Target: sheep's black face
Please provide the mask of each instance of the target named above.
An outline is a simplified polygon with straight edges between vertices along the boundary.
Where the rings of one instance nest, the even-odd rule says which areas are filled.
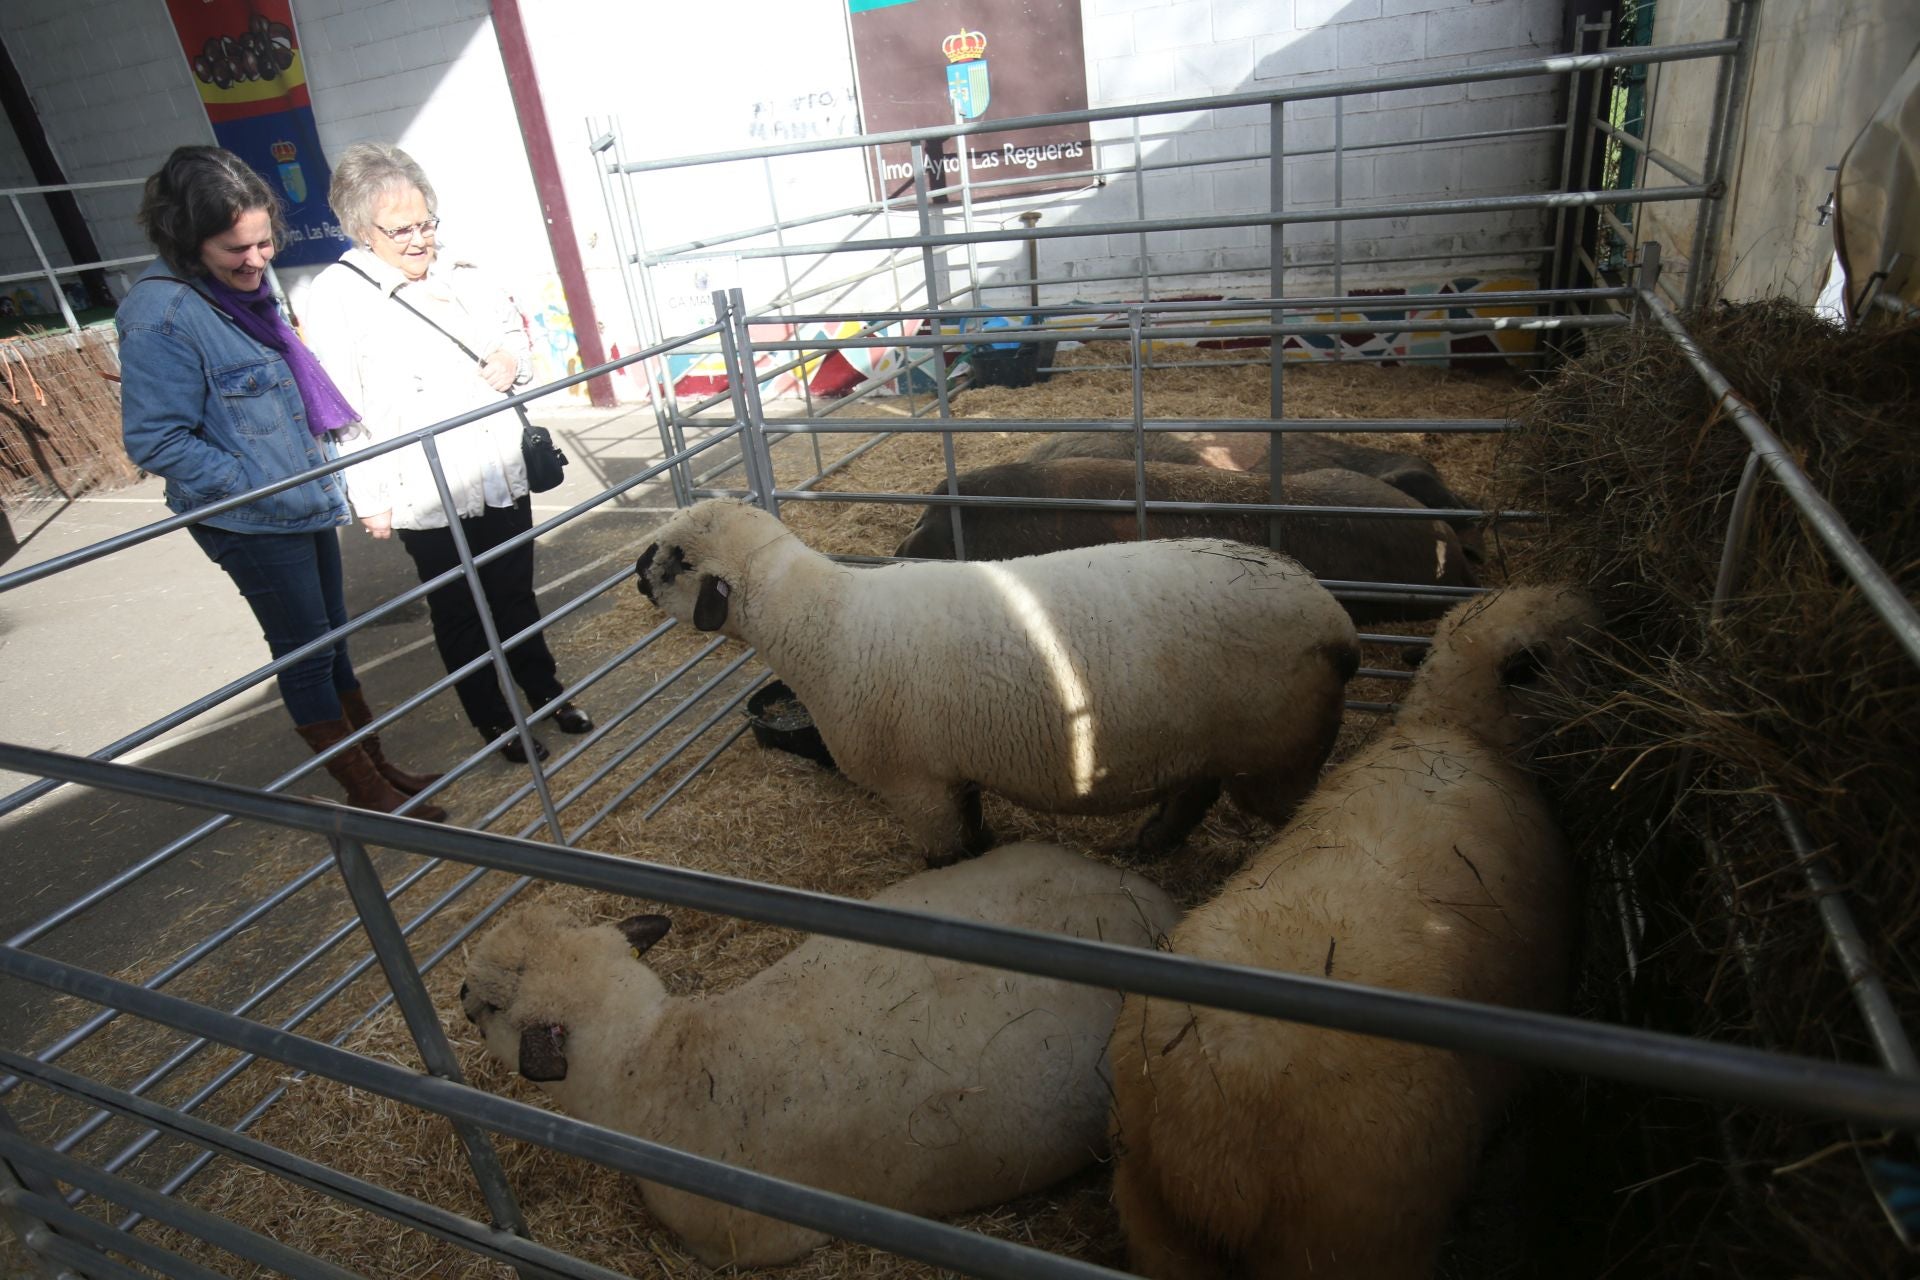
[[[638,558],[635,565],[635,571],[638,592],[651,601],[654,598],[648,576],[651,565],[658,549],[658,543],[650,545]]]
[[[654,591],[670,588],[681,575],[692,570],[693,566],[687,559],[682,548],[677,545],[668,546],[662,555],[660,545],[656,543],[649,546],[636,561],[635,569],[637,588],[643,596],[657,603],[661,603]]]
[[[469,1022],[477,1025],[483,1016],[498,1012],[498,1007],[472,993],[469,984],[463,982],[457,995],[464,1015]]]

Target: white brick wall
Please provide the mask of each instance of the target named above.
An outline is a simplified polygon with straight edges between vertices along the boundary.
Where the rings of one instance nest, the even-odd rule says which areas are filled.
[[[631,348],[626,302],[583,120],[617,117],[630,159],[752,145],[748,124],[815,90],[846,92],[853,75],[843,36],[844,0],[724,0],[734,18],[716,36],[713,7],[636,6],[625,0],[543,0],[523,5],[567,191],[604,327]],[[450,242],[510,273],[519,287],[551,277],[552,264],[485,0],[294,0],[322,140],[331,155],[357,139],[397,140],[423,162],[439,189]],[[1089,99],[1096,106],[1374,79],[1377,75],[1505,60],[1559,49],[1564,0],[1082,0]],[[73,178],[143,176],[175,145],[212,136],[159,0],[0,0],[0,27],[34,92]],[[1543,137],[1352,153],[1342,169],[1344,201],[1354,203],[1535,190],[1558,179],[1557,141]],[[1341,100],[1345,141],[1352,146],[1552,122],[1554,81],[1542,78],[1356,94]],[[768,221],[766,174],[757,164],[704,169],[637,183],[654,246]],[[1455,227],[1422,220],[1347,224],[1343,243],[1355,259],[1538,242],[1541,218],[1482,215]],[[1258,106],[1145,120],[1148,161],[1213,158],[1265,149],[1269,109]],[[1239,162],[1147,177],[1149,215],[1264,210],[1269,190],[1264,163]],[[865,198],[860,157],[850,154],[776,161],[771,170],[785,216],[855,204]],[[1152,235],[1154,266],[1212,272],[1263,262],[1264,227]],[[1122,174],[1084,193],[981,206],[979,221],[998,224],[1022,206],[1043,209],[1048,225],[1130,219],[1136,202],[1131,176]],[[1136,235],[1046,242],[1041,256],[1049,274],[1105,274],[1138,257]],[[1314,98],[1288,107],[1286,141],[1293,151],[1330,146],[1334,100]],[[1288,164],[1289,205],[1309,207],[1332,201],[1332,159],[1313,155]],[[103,250],[129,252],[140,245],[129,196],[105,214]],[[1130,122],[1094,125],[1101,164],[1131,163]],[[1324,254],[1332,233],[1322,224],[1289,227],[1285,241],[1306,260]],[[743,265],[742,284],[763,297],[779,286],[777,262]],[[856,228],[825,222],[798,234],[825,241]],[[1024,262],[1018,250],[983,253],[987,261]],[[1260,273],[1215,286],[1263,287]],[[873,286],[891,306],[891,281]]]
[[[1089,1],[1084,10],[1097,103],[1141,101],[1142,77],[1171,76],[1170,97],[1193,92],[1302,87],[1535,56],[1560,49],[1565,0],[1211,0],[1212,49],[1250,40],[1253,66],[1244,80],[1230,85],[1163,45],[1152,44],[1142,33],[1174,26],[1173,13],[1192,5]],[[1350,205],[1544,190],[1558,180],[1558,135],[1354,153],[1342,169],[1342,201]],[[1345,143],[1359,145],[1554,123],[1552,78],[1347,95],[1340,103]],[[1480,214],[1455,227],[1434,219],[1347,223],[1343,230],[1344,250],[1358,259],[1488,247],[1494,251],[1538,244],[1545,222],[1534,214]],[[1185,160],[1265,148],[1267,107],[1222,113],[1173,139],[1171,153]],[[1208,191],[1218,212],[1255,211],[1267,207],[1268,184],[1264,164],[1194,170],[1193,188]],[[1287,110],[1286,146],[1292,152],[1332,145],[1333,99],[1294,102]],[[1332,161],[1324,157],[1305,157],[1287,166],[1288,207],[1314,208],[1332,203]],[[1321,224],[1288,227],[1289,256],[1305,261],[1327,254],[1331,231]],[[1186,241],[1164,266],[1216,245]],[[1137,253],[1137,240],[1115,236],[1114,258]],[[1129,48],[1107,38],[1106,29],[1122,23]],[[1438,263],[1430,274],[1447,274],[1451,265]],[[1251,229],[1264,252],[1265,230]],[[1123,84],[1134,92],[1107,94]]]
[[[84,182],[145,176],[176,144],[211,141],[211,130],[201,110],[189,71],[163,5],[124,0],[78,4],[68,0],[11,0],[0,7],[0,31],[41,117],[49,142],[69,181]],[[133,218],[138,206],[138,189],[118,189],[78,196],[102,256],[112,258],[145,252],[148,247]],[[42,235],[42,243],[57,261],[68,260],[57,236]],[[34,265],[29,254],[23,261],[8,253],[3,270],[25,270]]]
[[[495,267],[518,296],[537,297],[554,269],[491,24],[488,0],[295,0],[294,12],[322,147],[332,157],[355,140],[395,141],[406,147],[433,177],[449,227],[449,242]],[[178,145],[214,140],[166,7],[157,0],[9,0],[0,6],[0,28],[40,111],[51,142],[72,182],[147,176]],[[133,220],[139,197],[136,189],[80,197],[104,256],[144,253],[150,248]],[[297,307],[315,269],[298,267],[281,273]],[[21,270],[12,246],[0,238],[0,270]]]

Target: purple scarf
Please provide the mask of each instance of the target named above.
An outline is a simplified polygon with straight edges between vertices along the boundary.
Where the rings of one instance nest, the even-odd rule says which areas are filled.
[[[307,413],[307,427],[316,439],[359,420],[356,412],[346,401],[327,373],[283,318],[265,280],[251,293],[238,292],[209,275],[204,281],[210,296],[250,337],[280,353],[288,365]]]

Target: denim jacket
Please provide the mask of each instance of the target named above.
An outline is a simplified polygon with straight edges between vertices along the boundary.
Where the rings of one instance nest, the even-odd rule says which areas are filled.
[[[307,429],[305,408],[287,363],[277,352],[257,342],[193,286],[153,277],[174,274],[161,260],[148,267],[121,303],[116,314],[122,381],[122,424],[125,449],[133,462],[165,478],[165,503],[174,513],[186,513],[328,462],[338,455],[332,441],[317,440]],[[310,532],[350,522],[343,479],[335,472],[208,518],[206,525],[238,532]]]

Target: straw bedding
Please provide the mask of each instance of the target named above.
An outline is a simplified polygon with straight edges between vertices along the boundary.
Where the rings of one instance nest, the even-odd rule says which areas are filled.
[[[729,712],[680,759],[619,804],[580,844],[603,852],[864,898],[919,867],[903,832],[877,801],[835,774],[746,740],[725,750],[652,819],[642,815],[741,719]],[[485,1221],[487,1216],[448,1124],[365,1093],[262,1064],[218,1100],[210,1117],[231,1122],[275,1085],[287,1092],[250,1130],[257,1138]],[[506,1276],[459,1250],[223,1160],[201,1175],[189,1192],[191,1202],[294,1246],[373,1276]],[[507,1141],[501,1153],[535,1238],[616,1270],[647,1276],[700,1271],[667,1234],[650,1228],[636,1192],[617,1174]],[[1288,414],[1334,418],[1506,417],[1519,391],[1511,374],[1356,365],[1288,370]],[[1103,1171],[1097,1168],[1040,1196],[963,1218],[960,1225],[1098,1263],[1125,1265]],[[724,990],[769,964],[798,940],[788,931],[676,909],[674,930],[648,957],[676,995]],[[969,391],[953,407],[964,418],[1127,416],[1132,394],[1125,372],[1061,375],[1034,388]],[[1149,417],[1263,417],[1268,399],[1264,367],[1153,371],[1146,379]],[[1222,802],[1178,855],[1146,871],[1185,904],[1200,901],[1272,831]],[[918,516],[918,506],[789,503],[782,514],[810,545],[837,552],[886,555]],[[938,436],[894,437],[824,483],[842,491],[922,492],[944,475]],[[407,1029],[391,1010],[355,1030],[335,1010],[362,1009],[385,990],[376,970],[301,1030],[378,1059],[418,1067]],[[1104,854],[1123,844],[1140,815],[1101,819],[1034,814],[987,797],[987,819],[1003,839],[1045,839]],[[620,591],[613,607],[554,636],[564,670],[583,670],[604,661],[661,620],[635,593]],[[426,980],[470,1083],[542,1106],[538,1090],[487,1061],[456,1006],[463,965],[457,951]],[[750,663],[565,813],[570,829],[608,803],[719,704],[748,690],[757,668]],[[593,703],[612,707],[699,654],[711,639],[677,627],[619,670]],[[1488,437],[1436,435],[1412,444],[1402,435],[1379,440],[1431,455],[1460,491],[1476,495],[1488,487],[1495,447]],[[119,1084],[138,1077],[153,1060],[156,1035],[132,1026],[83,1047],[70,1065]],[[787,1270],[796,1277],[925,1275],[933,1270],[859,1246],[834,1243]],[[314,841],[254,836],[251,888],[264,890],[326,851]],[[505,800],[526,775],[491,765],[461,782],[449,803],[466,823]],[[285,953],[283,942],[262,929],[238,940],[221,973],[195,978],[181,994],[205,993]],[[493,873],[416,936],[414,954],[425,956],[511,882]],[[728,642],[607,741],[619,745],[739,654]],[[631,901],[567,888],[533,885],[517,901],[559,901],[596,920],[632,913]],[[299,897],[304,938],[352,917],[330,875]],[[1016,457],[1033,439],[994,431],[955,439],[962,468]],[[456,881],[464,869],[435,868],[396,905],[403,922]],[[144,1227],[156,1240],[238,1275],[249,1266],[164,1228]],[[336,964],[249,1015],[277,1022],[344,966]],[[811,444],[791,439],[774,450],[784,484],[813,474]],[[217,1054],[159,1095],[177,1102],[233,1056]],[[524,798],[491,829],[515,833],[539,822],[539,808]],[[172,929],[155,957],[173,956],[207,927],[200,919]],[[420,859],[385,853],[381,864],[389,887]],[[1355,695],[1389,700],[1399,689],[1376,681]],[[1375,717],[1352,715],[1347,736],[1363,736]],[[1369,653],[1368,662],[1393,665],[1395,655]]]
[[[1502,479],[1505,499],[1561,513],[1530,551],[1529,565],[1593,584],[1612,616],[1607,678],[1560,759],[1566,822],[1595,880],[1582,1012],[1830,1060],[1877,1063],[1802,872],[1772,810],[1776,797],[1799,810],[1859,921],[1873,964],[1908,1028],[1915,1025],[1920,985],[1907,959],[1920,927],[1920,731],[1912,718],[1917,670],[1774,481],[1762,478],[1731,595],[1718,618],[1709,610],[1732,500],[1749,449],[1676,351],[1658,332],[1609,330],[1529,404]],[[1570,1232],[1610,1262],[1609,1274],[1883,1277],[1913,1270],[1869,1189],[1864,1165],[1881,1155],[1912,1161],[1911,1142],[1831,1124],[1596,1085],[1568,1098],[1568,1122],[1586,1136],[1588,1221]],[[1718,309],[1687,318],[1706,355],[1744,393],[1910,601],[1920,586],[1920,437],[1920,326],[1842,333],[1784,301]],[[1621,892],[1632,892],[1646,919],[1631,972],[1611,910]]]

